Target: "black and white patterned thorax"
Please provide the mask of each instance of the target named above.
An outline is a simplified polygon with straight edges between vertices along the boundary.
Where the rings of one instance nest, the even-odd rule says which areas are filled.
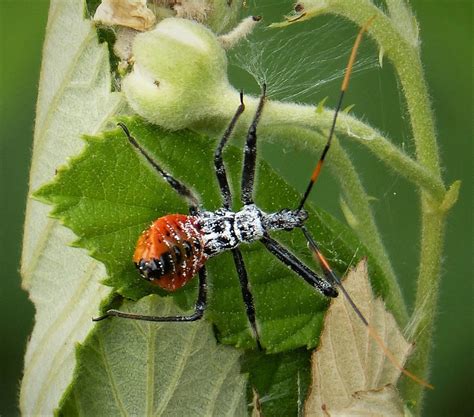
[[[240,211],[236,212],[225,209],[220,209],[214,212],[206,211],[200,212],[197,216],[204,245],[204,252],[209,258],[228,250],[236,248],[242,243],[250,243],[261,239],[265,233],[278,230],[290,230],[303,225],[308,216],[306,210],[290,210],[286,209],[273,213],[267,214],[253,204],[247,204]]]

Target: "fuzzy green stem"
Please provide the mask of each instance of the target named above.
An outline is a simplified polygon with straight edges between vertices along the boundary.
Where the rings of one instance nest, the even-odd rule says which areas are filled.
[[[445,215],[437,211],[433,211],[428,202],[422,197],[422,238],[420,266],[415,306],[409,327],[406,329],[407,337],[416,343],[416,348],[405,366],[417,375],[424,375],[428,374],[433,331],[433,322],[436,315],[436,310],[440,280],[442,252],[445,224]],[[408,405],[414,412],[419,413],[421,409],[424,388],[409,379],[405,378],[400,381],[399,387]]]
[[[419,163],[404,153],[387,139],[382,136],[378,131],[354,118],[350,120],[346,121],[349,116],[345,115],[341,115],[341,120],[340,127],[336,130],[356,139],[360,144],[364,145],[376,156],[399,175],[403,177],[414,185],[421,189],[431,196],[435,200],[440,201],[444,198],[446,190],[441,178]],[[347,126],[346,130],[343,126]]]
[[[445,224],[445,213],[433,206],[433,201],[427,193],[422,190],[421,195],[421,212],[422,216],[420,264],[417,285],[417,292],[413,317],[415,320],[410,340],[417,340],[417,347],[415,353],[407,362],[407,366],[422,376],[428,377],[435,312],[438,300],[438,292],[440,277]],[[425,83],[419,55],[414,52],[411,58],[407,55],[397,54],[394,61],[404,90],[411,121],[416,147],[417,159],[424,166],[437,178],[441,179],[438,151],[431,108]],[[412,381],[406,379],[402,381],[401,387],[404,397],[415,412],[420,413],[424,389]]]
[[[389,168],[415,185],[426,191],[433,198],[441,201],[445,192],[444,185],[441,180],[428,170],[403,152],[377,130],[362,122],[352,115],[340,114],[339,121],[336,126],[336,134],[344,138],[352,139],[369,150]],[[327,133],[331,125],[334,114],[334,109],[324,108],[321,112],[317,112],[314,106],[291,103],[269,101],[265,109],[260,127],[281,125],[292,125],[313,129]],[[227,94],[223,94],[219,99],[212,119],[206,119],[191,127],[197,130],[204,131],[212,131],[216,133],[228,123],[238,104],[238,92],[230,89]],[[257,99],[245,96],[246,109],[237,128],[239,134],[244,134],[246,126],[250,123],[257,104]]]

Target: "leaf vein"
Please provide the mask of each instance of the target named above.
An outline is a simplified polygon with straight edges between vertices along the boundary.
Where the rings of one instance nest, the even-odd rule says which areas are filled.
[[[106,352],[104,347],[102,338],[103,334],[99,331],[97,338],[100,351],[99,351],[101,356],[103,360],[104,367],[106,371],[107,377],[110,383],[111,390],[116,402],[118,409],[123,417],[128,417],[128,414],[119,394],[117,385],[116,385],[112,370],[108,361]]]
[[[193,341],[195,338],[199,326],[194,325],[190,330],[186,341],[184,344],[185,348],[181,355],[180,359],[176,367],[173,375],[162,398],[162,403],[157,408],[153,415],[158,417],[158,416],[162,415],[164,411],[172,397],[173,392],[178,388],[180,378],[183,373],[185,366],[186,362],[193,347]]]
[[[237,355],[233,356],[235,357],[230,357],[226,364],[220,362],[219,369],[222,371],[219,373],[219,377],[215,380],[213,388],[208,399],[207,413],[204,415],[213,415],[213,410],[217,401],[220,392],[225,380],[238,359]],[[219,351],[219,346],[216,345],[215,351]]]

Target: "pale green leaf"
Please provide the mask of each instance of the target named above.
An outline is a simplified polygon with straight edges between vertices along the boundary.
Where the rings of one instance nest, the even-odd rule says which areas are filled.
[[[74,352],[75,343],[83,340],[92,327],[90,318],[97,313],[99,302],[111,291],[98,283],[105,274],[103,266],[86,255],[85,251],[67,247],[75,238],[72,232],[46,216],[50,208],[29,198],[27,205],[21,269],[23,279],[22,285],[27,291],[36,308],[35,326],[27,347],[24,373],[20,396],[20,407],[23,415],[50,415],[70,382],[75,363]],[[40,81],[30,178],[30,193],[55,176],[55,168],[84,147],[80,135],[85,132],[93,133],[103,128],[105,121],[123,105],[119,95],[110,93],[109,59],[106,46],[97,44],[95,28],[83,18],[84,6],[82,0],[52,0],[50,8]]]
[[[203,321],[179,324],[138,322],[130,320],[110,319],[99,324],[95,330],[78,349],[78,362],[82,364],[75,373],[75,382],[67,393],[58,412],[59,416],[194,416],[238,417],[247,415],[246,390],[246,377],[240,373],[240,361],[241,351],[217,344],[210,324]],[[175,307],[172,299],[151,295],[135,303],[126,301],[121,308],[125,311],[142,314],[170,315],[184,313]]]

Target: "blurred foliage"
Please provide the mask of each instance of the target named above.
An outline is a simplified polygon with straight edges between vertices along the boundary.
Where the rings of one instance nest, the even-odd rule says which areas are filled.
[[[435,111],[446,184],[458,179],[463,180],[460,198],[449,217],[441,295],[430,382],[437,388],[426,396],[425,416],[471,416],[473,408],[472,331],[474,327],[471,305],[472,286],[471,277],[472,235],[472,175],[471,166],[472,144],[472,2],[468,0],[450,1],[411,0],[420,25],[424,65]],[[42,45],[47,17],[48,2],[43,0],[3,0],[0,5],[1,54],[0,77],[1,105],[0,165],[1,201],[0,212],[2,217],[1,238],[2,290],[0,294],[0,320],[4,337],[0,349],[0,414],[4,416],[17,415],[17,398],[26,341],[31,330],[34,311],[25,294],[20,288],[18,270],[31,145]],[[386,171],[384,167],[354,145],[349,149],[371,195],[375,197],[374,206],[378,221],[408,301],[412,301],[414,293],[418,248],[413,242],[418,234],[417,198],[411,186]],[[373,125],[389,133],[396,143],[412,152],[401,96],[390,66],[386,61],[382,70],[367,71],[354,78],[346,103],[356,103],[353,113],[364,116]],[[303,155],[296,149],[283,149],[266,143],[263,154],[295,186],[302,190],[314,162],[310,155]],[[315,202],[336,215],[340,215],[338,187],[326,174],[313,198]],[[250,9],[263,15],[268,23],[277,20],[291,8],[291,1],[273,6],[269,0],[249,1]],[[334,105],[339,84],[339,80],[327,84],[306,100],[317,102],[329,95],[328,105]],[[234,85],[242,88],[237,73],[232,78]],[[299,26],[298,30],[312,27],[310,23]],[[335,32],[333,42],[340,42]]]

